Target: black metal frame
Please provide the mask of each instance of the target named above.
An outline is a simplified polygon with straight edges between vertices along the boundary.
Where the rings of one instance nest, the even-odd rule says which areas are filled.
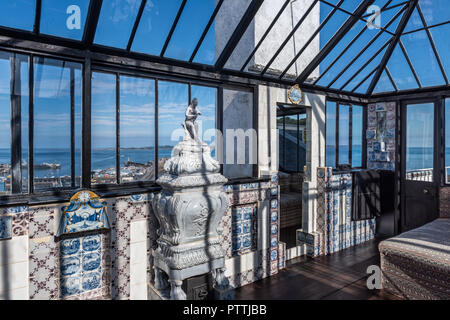
[[[328,102],[332,102],[336,104],[335,137],[336,152],[335,157],[335,164],[334,169],[338,168],[342,165],[349,165],[353,169],[361,169],[366,167],[367,151],[366,144],[365,133],[367,129],[367,104],[350,102],[348,101],[339,100],[327,97],[325,105],[325,116],[327,113],[327,106]],[[348,158],[349,160],[349,164],[339,163],[339,119],[340,105],[349,106],[349,152]],[[355,167],[352,166],[353,160],[353,109],[354,105],[362,107],[363,114],[362,125],[362,129],[361,136],[362,134],[361,166]],[[325,155],[325,164],[326,162],[326,153]],[[326,141],[325,144],[326,147]]]
[[[299,120],[299,116],[304,113],[307,117],[307,110],[308,106],[299,106],[295,105],[295,107],[287,109],[283,108],[286,104],[279,103],[278,106],[276,120],[277,118],[277,127],[278,125],[278,118],[283,118],[283,135],[285,138],[285,133],[286,117],[293,116],[297,116],[297,141],[299,141],[300,137]],[[282,171],[290,173],[296,172],[297,173],[304,173],[304,168],[299,167],[299,163],[300,157],[298,143],[297,143],[296,160],[297,158],[296,164],[297,170],[293,171],[294,170],[288,170],[285,166],[281,167],[281,161],[279,161],[279,166]],[[283,145],[283,157],[284,155],[283,163],[286,164],[286,142]]]

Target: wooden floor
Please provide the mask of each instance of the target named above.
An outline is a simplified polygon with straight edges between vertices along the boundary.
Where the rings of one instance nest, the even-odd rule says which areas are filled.
[[[373,265],[379,266],[380,262],[378,247],[379,240],[372,240],[363,244],[331,255],[314,258],[303,257],[289,261],[286,269],[281,270],[278,274],[237,289],[235,293],[235,299],[252,300],[272,300],[313,299],[352,300],[365,300],[396,299],[382,290],[369,290],[366,285],[368,275],[366,271],[368,266]]]

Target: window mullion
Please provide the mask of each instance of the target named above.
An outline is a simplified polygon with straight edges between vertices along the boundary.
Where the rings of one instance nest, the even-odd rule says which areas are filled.
[[[21,193],[21,184],[22,180],[21,175],[21,102],[21,96],[20,61],[16,60],[16,55],[12,54],[10,57],[10,66],[11,72],[10,71],[11,80],[10,78],[11,87],[10,85],[11,115],[11,189],[11,193],[14,194]]]
[[[352,168],[353,166],[352,156],[353,138],[353,128],[352,130],[353,122],[353,105],[350,105],[349,108],[349,152],[348,150],[349,154],[349,164]]]
[[[76,184],[75,167],[75,72],[74,68],[70,65],[70,112],[71,146],[71,188],[75,188]]]
[[[116,77],[116,180],[117,184],[120,184],[121,180],[120,175],[120,76],[117,72]]]

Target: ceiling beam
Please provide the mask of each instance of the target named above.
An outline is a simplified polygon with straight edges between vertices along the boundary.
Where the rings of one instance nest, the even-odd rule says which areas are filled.
[[[160,57],[163,57],[166,51],[177,25],[182,13],[187,2],[187,0],[183,0],[183,1],[180,6],[176,16],[170,30],[162,49],[160,53]]]
[[[42,0],[37,0],[36,3],[35,19],[33,29],[33,33],[38,34],[40,33],[40,25],[42,9]]]
[[[217,60],[215,66],[216,70],[222,70],[231,55],[250,24],[257,12],[265,0],[252,0],[252,1],[243,16],[241,20],[228,41]]]
[[[136,32],[143,14],[147,1],[148,0],[142,0],[133,28],[127,45],[127,51],[130,51],[135,37]]]
[[[376,85],[380,78],[382,73],[388,62],[395,48],[398,43],[405,28],[407,23],[409,20],[419,0],[413,0],[408,4],[408,8],[402,17],[402,18],[397,27],[395,34],[391,43],[387,49],[380,63],[380,67],[377,71],[368,88],[367,95],[371,95]]]
[[[302,72],[297,78],[295,82],[301,83],[305,82],[310,74],[314,71],[325,58],[339,42],[356,23],[359,19],[366,11],[369,6],[373,4],[375,0],[365,0],[360,4],[358,8],[354,11],[353,16],[350,16],[346,21],[334,35],[325,45],[322,49],[311,62]]]
[[[88,14],[86,21],[85,28],[82,40],[83,45],[85,48],[89,48],[92,46],[94,39],[97,27],[101,9],[103,0],[99,0],[97,1],[90,1],[89,9]]]
[[[219,11],[224,1],[225,0],[219,0],[204,30],[189,60],[191,63],[194,59],[204,40],[207,34]]]

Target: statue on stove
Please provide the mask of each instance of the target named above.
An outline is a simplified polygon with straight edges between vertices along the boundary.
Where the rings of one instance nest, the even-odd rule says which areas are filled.
[[[198,108],[198,99],[194,98],[191,103],[187,108],[185,114],[185,120],[182,124],[183,127],[185,131],[184,141],[188,141],[191,140],[196,142],[202,144],[202,142],[198,134],[198,125],[196,122],[197,117],[202,114]]]

